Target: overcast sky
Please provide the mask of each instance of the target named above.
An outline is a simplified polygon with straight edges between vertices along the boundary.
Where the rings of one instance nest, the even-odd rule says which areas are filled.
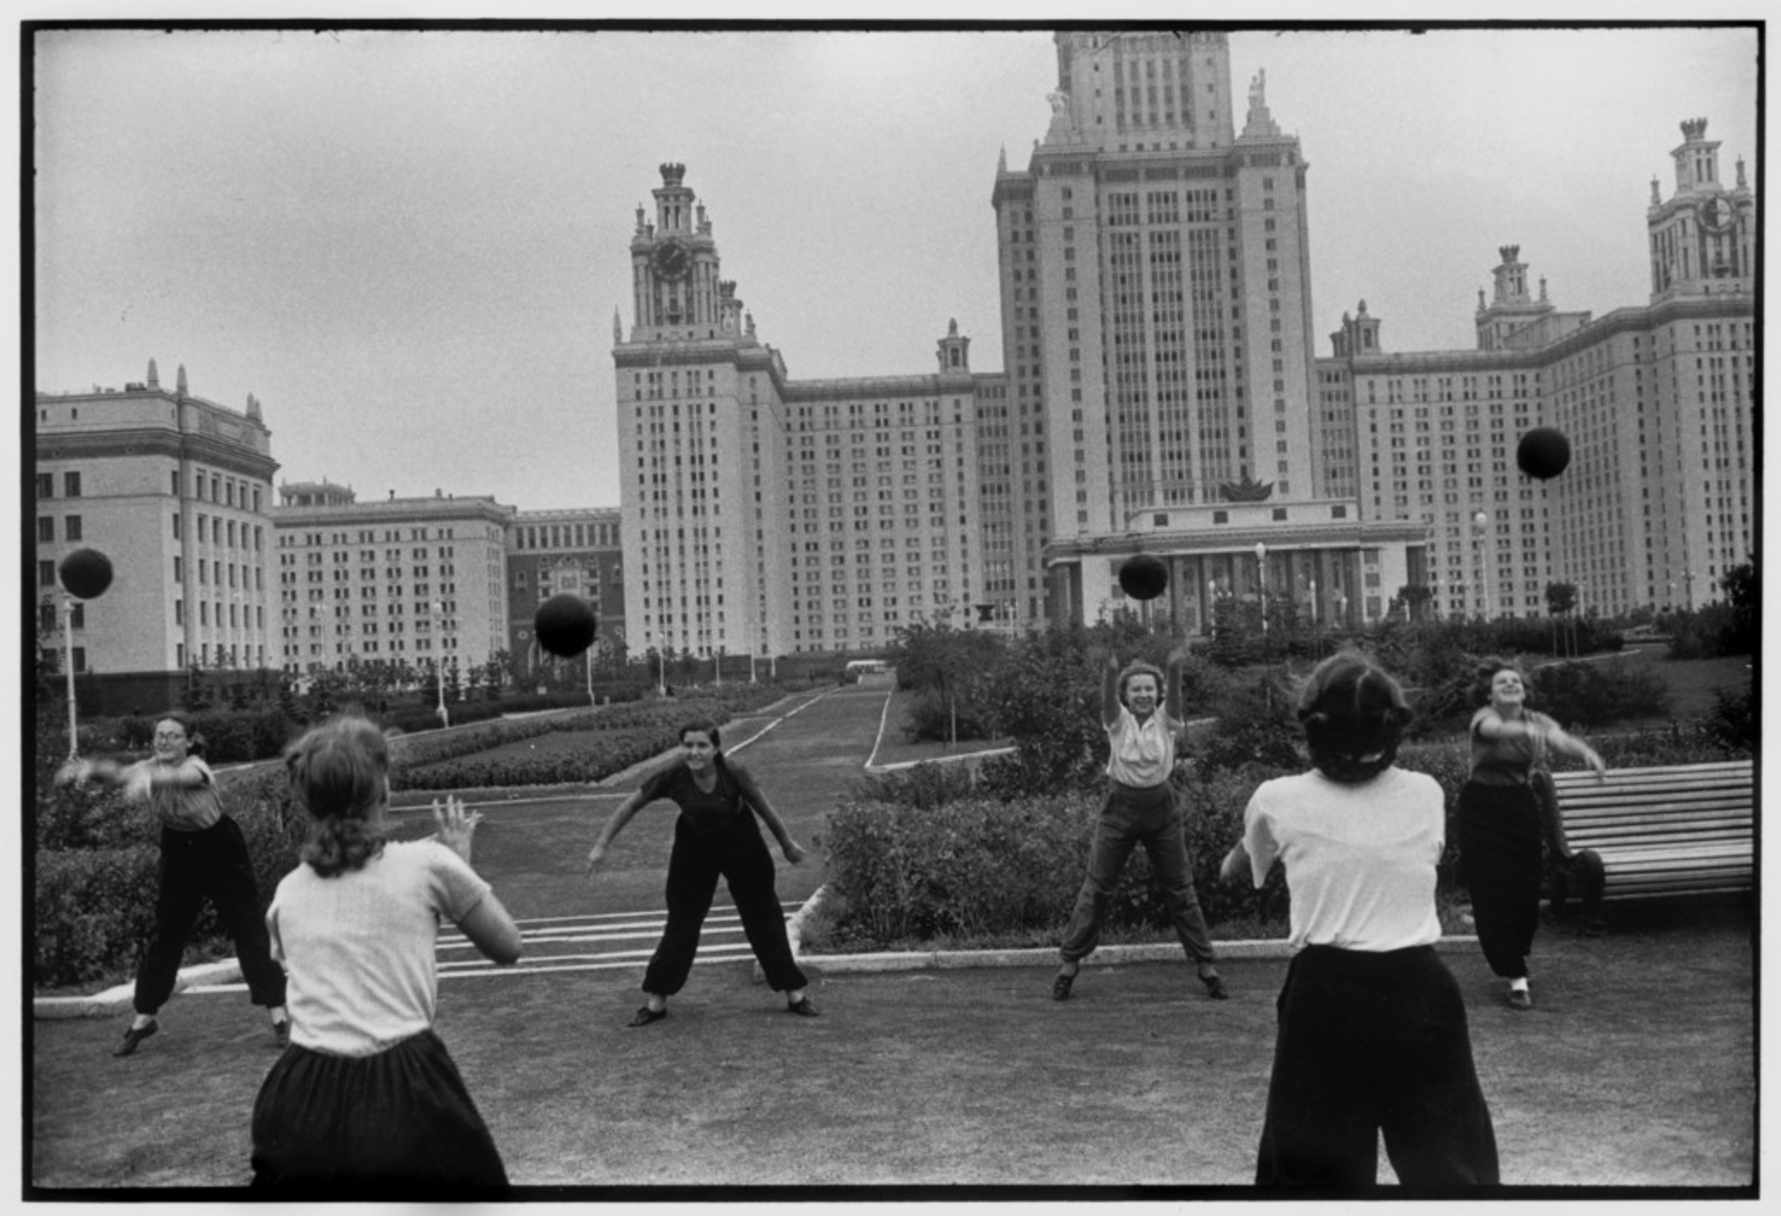
[[[992,189],[999,151],[1019,170],[1048,124],[1057,60],[1048,32],[802,32],[46,31],[35,41],[35,385],[47,392],[140,381],[152,356],[167,388],[183,363],[192,393],[240,410],[250,392],[261,401],[282,480],[332,479],[368,499],[428,493],[487,494],[524,509],[618,505],[612,320],[631,328],[628,242],[663,161],[679,161],[712,223],[725,274],[795,379],[927,373],[950,318],[970,337],[976,371],[1002,368]],[[1728,184],[1741,156],[1757,186],[1757,40],[1752,28],[1234,32],[1230,43],[1238,129],[1249,79],[1265,68],[1269,109],[1307,159],[1315,348],[1364,297],[1389,351],[1470,348],[1475,303],[1503,244],[1515,244],[1557,307],[1602,313],[1648,300],[1645,215],[1654,175],[1668,198],[1681,119],[1706,116]]]

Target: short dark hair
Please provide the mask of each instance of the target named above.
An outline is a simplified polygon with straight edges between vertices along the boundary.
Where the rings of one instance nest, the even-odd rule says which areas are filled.
[[[1475,665],[1473,674],[1475,679],[1476,697],[1480,704],[1489,704],[1494,677],[1501,671],[1512,671],[1520,677],[1526,691],[1531,692],[1528,674],[1516,659],[1493,655],[1480,658]]]
[[[1313,765],[1331,780],[1351,784],[1367,781],[1394,764],[1403,731],[1413,716],[1399,683],[1371,660],[1356,651],[1344,651],[1325,660],[1314,669],[1302,690],[1297,710]]]
[[[176,709],[157,714],[153,721],[157,724],[162,721],[172,721],[179,725],[186,735],[188,755],[204,760],[206,751],[206,741],[197,728],[194,717],[187,711]]]

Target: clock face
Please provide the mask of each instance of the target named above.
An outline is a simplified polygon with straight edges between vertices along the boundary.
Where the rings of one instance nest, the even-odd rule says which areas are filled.
[[[1729,199],[1722,196],[1715,198],[1708,203],[1703,216],[1707,226],[1717,230],[1723,230],[1730,227],[1735,219],[1735,210]]]
[[[658,246],[652,257],[652,265],[657,275],[665,279],[678,279],[684,276],[690,268],[690,255],[685,245],[677,241],[671,240]]]

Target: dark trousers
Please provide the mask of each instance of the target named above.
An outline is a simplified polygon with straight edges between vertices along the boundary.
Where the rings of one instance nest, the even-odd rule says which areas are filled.
[[[1474,1067],[1464,1003],[1456,983],[1431,946],[1373,954],[1311,945],[1294,957],[1277,1003],[1278,1032],[1256,1173],[1258,1186],[1352,1192],[1376,1185],[1379,1137],[1403,1186],[1430,1192],[1494,1185],[1500,1180],[1494,1128]]]
[[[1542,835],[1537,795],[1530,786],[1498,786],[1468,782],[1460,793],[1457,822],[1461,866],[1472,901],[1476,932],[1488,964],[1497,976],[1513,979],[1528,975],[1527,962],[1539,920],[1538,906],[1542,887]]]
[[[1066,963],[1077,962],[1091,953],[1098,944],[1110,896],[1134,848],[1141,843],[1146,849],[1154,875],[1162,890],[1173,927],[1187,955],[1197,963],[1202,974],[1213,974],[1215,955],[1206,921],[1197,901],[1186,844],[1184,824],[1171,785],[1167,784],[1140,789],[1113,782],[1093,837],[1086,874],[1060,945],[1060,958]]]
[[[684,814],[677,821],[666,881],[667,918],[664,933],[648,965],[642,984],[644,992],[665,997],[681,991],[693,965],[703,921],[710,908],[720,874],[726,881],[747,938],[771,988],[782,992],[803,989],[808,981],[792,957],[783,911],[776,894],[773,862],[751,813],[715,830],[695,828]]]
[[[250,858],[239,824],[225,814],[213,827],[199,831],[162,830],[154,935],[144,949],[137,972],[133,1003],[136,1013],[152,1016],[173,994],[185,946],[204,900],[209,899],[234,943],[252,1003],[273,1008],[285,1003],[285,974],[270,955],[269,938],[259,901]]]

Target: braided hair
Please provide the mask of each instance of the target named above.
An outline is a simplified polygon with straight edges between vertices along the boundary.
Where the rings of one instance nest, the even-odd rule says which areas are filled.
[[[1369,780],[1394,764],[1404,728],[1413,717],[1399,683],[1366,657],[1354,651],[1344,651],[1325,660],[1313,670],[1301,694],[1297,710],[1313,765],[1332,781],[1355,785]]]
[[[299,857],[323,878],[359,869],[383,850],[385,832],[378,813],[387,799],[389,755],[387,740],[375,725],[362,717],[341,716],[311,729],[287,749],[285,760],[293,796],[314,821]]]

